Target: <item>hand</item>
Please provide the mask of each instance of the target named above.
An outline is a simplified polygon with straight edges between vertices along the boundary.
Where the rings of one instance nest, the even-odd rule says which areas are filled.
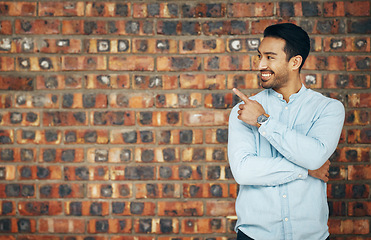
[[[238,115],[238,119],[239,119],[250,125],[255,126],[259,126],[257,123],[257,119],[260,115],[265,114],[265,111],[261,104],[256,101],[252,100],[250,100],[247,96],[237,89],[233,87],[232,91],[244,101],[244,104],[240,104],[239,106]]]
[[[319,169],[315,170],[308,170],[308,174],[313,177],[321,180],[325,182],[328,182],[329,178],[329,170],[330,162],[328,159]]]

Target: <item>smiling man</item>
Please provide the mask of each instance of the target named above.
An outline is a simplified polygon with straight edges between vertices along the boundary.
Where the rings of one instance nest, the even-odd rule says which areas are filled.
[[[229,120],[228,156],[233,176],[240,187],[236,203],[236,210],[238,218],[236,225],[237,239],[274,240],[324,240],[329,238],[328,225],[328,210],[326,190],[326,184],[328,180],[329,158],[336,149],[344,122],[344,107],[338,100],[328,98],[312,90],[305,88],[300,78],[300,71],[309,53],[310,47],[310,41],[308,35],[302,28],[290,23],[284,23],[270,26],[264,30],[264,38],[258,49],[260,77],[260,83],[264,90],[254,96],[249,98],[237,89],[232,89],[243,101],[232,109]]]

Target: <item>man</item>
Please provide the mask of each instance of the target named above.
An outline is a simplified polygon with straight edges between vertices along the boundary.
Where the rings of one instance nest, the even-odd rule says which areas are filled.
[[[236,203],[236,210],[238,218],[236,225],[237,239],[274,240],[324,240],[329,238],[328,225],[328,209],[326,191],[326,183],[328,179],[329,158],[337,146],[344,120],[344,107],[339,101],[325,97],[321,94],[305,88],[300,79],[300,71],[309,53],[310,47],[310,40],[307,33],[295,24],[285,23],[270,26],[264,30],[264,37],[258,50],[260,77],[260,83],[264,90],[254,96],[249,98],[236,89],[232,89],[243,101],[232,109],[229,120],[229,132],[228,155],[232,173],[240,188]]]

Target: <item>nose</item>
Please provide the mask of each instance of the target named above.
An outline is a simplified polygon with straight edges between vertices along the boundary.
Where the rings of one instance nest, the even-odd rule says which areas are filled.
[[[258,68],[259,70],[263,70],[267,68],[267,64],[265,58],[261,57],[259,60]]]

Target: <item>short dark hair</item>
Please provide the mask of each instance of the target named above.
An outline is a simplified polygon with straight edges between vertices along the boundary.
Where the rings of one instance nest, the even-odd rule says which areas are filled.
[[[300,65],[299,69],[300,71],[306,59],[309,54],[310,48],[310,40],[308,35],[306,31],[305,31],[300,27],[294,24],[290,23],[283,23],[279,24],[271,25],[264,30],[264,37],[268,37],[279,38],[285,40],[286,44],[285,43],[284,51],[287,56],[287,62],[293,57],[299,55],[301,56],[303,60],[301,65]]]

